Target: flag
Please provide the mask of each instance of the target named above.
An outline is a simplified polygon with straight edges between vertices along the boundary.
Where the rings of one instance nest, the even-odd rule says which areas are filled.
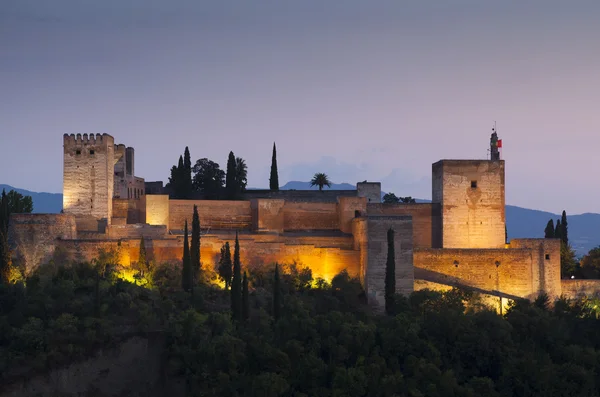
[[[497,142],[497,146],[498,148],[502,148],[502,141],[500,138]]]

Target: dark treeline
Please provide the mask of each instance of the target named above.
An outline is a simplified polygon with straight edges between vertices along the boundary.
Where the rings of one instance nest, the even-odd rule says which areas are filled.
[[[446,292],[419,291],[406,298],[395,294],[388,304],[387,314],[374,314],[367,304],[359,281],[342,272],[329,282],[313,278],[309,269],[297,264],[251,266],[239,262],[239,241],[234,241],[233,260],[227,243],[218,269],[204,268],[189,288],[183,283],[181,265],[155,264],[145,259],[135,266],[139,271],[131,282],[121,279],[117,252],[104,251],[91,263],[75,263],[58,251],[51,263],[38,269],[23,283],[0,285],[0,384],[16,377],[24,369],[44,371],[88,356],[98,348],[119,342],[123,333],[161,331],[166,335],[165,376],[184,380],[188,396],[539,396],[598,396],[600,392],[600,338],[595,301],[569,301],[561,298],[551,309],[545,296],[535,301],[514,301],[502,317],[484,306],[478,294],[457,289]],[[214,285],[217,276],[231,287],[227,290]]]
[[[189,199],[194,197],[196,193],[201,193],[203,198],[211,200],[223,199],[228,200],[237,200],[242,199],[247,186],[247,177],[248,169],[244,159],[237,156],[230,150],[225,171],[221,169],[219,164],[207,158],[198,159],[192,166],[190,151],[186,146],[183,155],[179,157],[178,164],[171,167],[169,181],[166,186],[170,193],[171,198],[178,199]],[[275,143],[273,147],[270,178],[269,182],[270,190],[277,191],[279,187]]]

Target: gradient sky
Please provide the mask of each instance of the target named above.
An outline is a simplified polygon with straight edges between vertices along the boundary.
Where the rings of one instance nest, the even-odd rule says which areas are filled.
[[[289,180],[309,180],[314,172],[326,172],[335,183],[380,179],[383,190],[421,198],[431,198],[431,163],[443,158],[486,158],[490,134],[495,120],[505,148],[507,204],[558,212],[600,212],[600,185],[598,181],[600,134],[600,1],[471,1],[287,0],[267,1],[131,0],[1,0],[0,13],[0,182],[35,191],[62,191],[62,133],[110,133],[116,141],[136,148],[136,174],[149,180],[164,180],[187,144],[194,160],[205,156],[225,166],[229,150],[246,159],[249,169],[249,187],[268,187],[272,142],[277,141],[281,185]]]

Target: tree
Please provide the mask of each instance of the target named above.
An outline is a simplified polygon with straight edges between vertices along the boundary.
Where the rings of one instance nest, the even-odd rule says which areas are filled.
[[[281,290],[279,270],[278,264],[276,264],[275,269],[274,279],[273,292],[273,315],[276,321],[280,318],[281,300]]]
[[[568,235],[568,225],[566,212],[567,211],[563,210],[561,218],[561,238],[563,243],[567,245],[569,244]]]
[[[556,224],[554,237],[556,238],[560,238],[562,242],[562,227],[559,219],[557,219]]]
[[[9,200],[4,189],[0,201],[0,282],[7,285],[10,281],[11,268],[12,264],[10,250],[8,242],[8,225],[10,212],[9,209]]]
[[[226,291],[230,286],[232,281],[233,271],[232,266],[232,262],[229,242],[227,242],[222,245],[218,268],[218,273],[220,278],[224,281]]]
[[[192,273],[191,264],[190,251],[188,239],[188,228],[187,221],[186,219],[184,230],[184,244],[183,253],[182,280],[182,287],[185,292],[190,292],[192,288]]]
[[[547,224],[545,230],[545,238],[554,238],[555,236],[555,232],[554,223],[552,219],[550,219]]]
[[[236,199],[237,187],[236,189],[237,169],[236,159],[234,154],[231,150],[228,157],[226,172],[225,187],[225,194],[227,200],[232,200]]]
[[[405,203],[416,203],[416,200],[410,196],[405,196],[407,197],[399,197],[400,202]]]
[[[198,210],[197,205],[194,205],[193,210],[192,230],[191,239],[191,251],[190,255],[193,280],[194,283],[198,281],[201,270],[201,254],[200,249],[201,243],[200,228],[200,224]]]
[[[241,198],[242,193],[246,190],[247,184],[247,166],[244,160],[240,157],[236,157],[236,181],[235,185],[236,189],[236,198]]]
[[[273,191],[278,191],[279,189],[278,172],[276,154],[276,148],[275,141],[273,145],[272,159],[269,183],[270,181],[270,190]]]
[[[192,175],[191,159],[189,149],[186,145],[184,152],[183,164],[182,175],[181,177],[182,179],[181,183],[182,187],[182,195],[187,199],[191,198],[193,192]]]
[[[33,210],[33,202],[31,196],[24,196],[14,190],[10,190],[7,195],[8,203],[8,213],[31,213]]]
[[[242,286],[242,317],[244,321],[247,321],[249,318],[250,307],[249,300],[248,281],[247,276],[247,272],[245,271],[243,275]]]
[[[386,265],[385,278],[385,309],[387,314],[392,314],[394,305],[394,298],[396,290],[395,260],[394,234],[394,230],[391,228],[389,228],[387,234],[387,239],[388,249]]]
[[[400,201],[400,199],[393,193],[386,193],[383,197],[383,202],[386,203],[399,203]]]
[[[221,170],[219,164],[212,161],[206,158],[198,159],[193,168],[194,177],[193,178],[193,184],[195,189],[203,193],[205,199],[212,200],[220,198],[223,189],[225,177],[225,172]]]
[[[325,173],[315,173],[310,183],[310,186],[317,186],[319,187],[319,191],[323,191],[322,190],[324,186],[331,187],[331,182],[328,177]]]
[[[560,255],[561,269],[561,278],[569,278],[572,276],[577,276],[579,272],[578,271],[578,265],[575,252],[570,245],[566,244],[561,241]]]
[[[600,278],[600,246],[592,249],[581,259],[581,271],[584,278],[592,279],[596,279]]]
[[[140,241],[139,254],[138,264],[142,273],[144,273],[147,269],[148,271],[148,264],[146,251],[144,237],[142,236]]]
[[[231,304],[232,318],[235,320],[241,320],[242,299],[241,294],[242,294],[240,253],[238,233],[236,230],[236,235],[234,251],[233,268],[233,273],[231,289]]]

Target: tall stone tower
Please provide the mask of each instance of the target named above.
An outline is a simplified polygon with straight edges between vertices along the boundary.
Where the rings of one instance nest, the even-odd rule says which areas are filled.
[[[506,242],[505,215],[505,175],[504,160],[442,160],[432,165],[432,202],[440,204],[441,214],[441,228],[442,248],[502,248]]]
[[[115,161],[114,148],[114,138],[107,134],[64,134],[63,196],[63,212],[83,217],[92,217],[99,220],[104,218],[109,224],[112,217],[112,203],[114,187],[114,165]]]

